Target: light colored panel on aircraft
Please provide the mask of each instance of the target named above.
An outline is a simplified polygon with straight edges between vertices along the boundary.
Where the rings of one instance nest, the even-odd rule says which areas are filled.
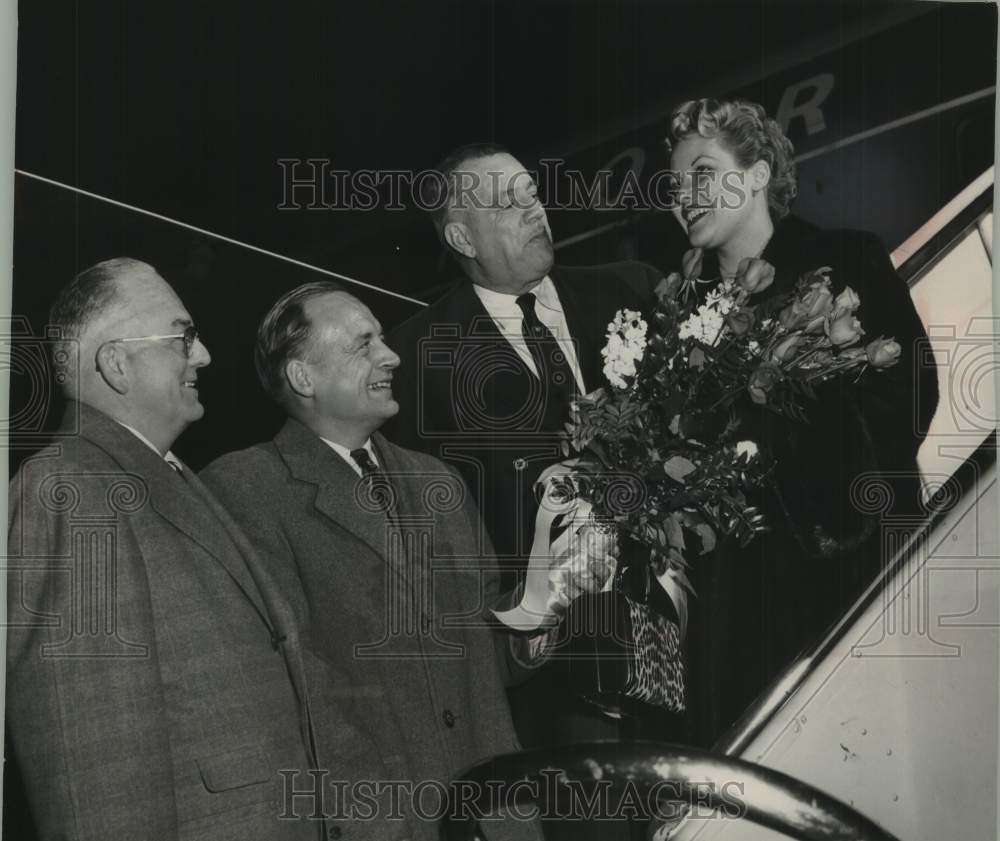
[[[995,841],[999,686],[1000,682],[1000,550],[995,527],[984,529],[980,514],[992,524],[998,501],[994,467],[978,481],[978,493],[969,493],[939,525],[912,562],[891,581],[884,598],[871,606],[747,750],[743,757],[800,779],[848,803],[905,841],[939,841],[943,838],[960,838],[964,841]],[[683,840],[768,841],[784,837],[737,821],[690,821],[676,837]]]
[[[981,236],[974,227],[959,244],[918,282],[912,293],[915,306],[927,329],[938,370],[940,399],[937,411],[918,456],[919,465],[925,478],[943,477],[951,474],[976,448],[997,423],[994,380],[997,363],[996,337],[1000,334],[1000,322],[993,317],[991,264]]]

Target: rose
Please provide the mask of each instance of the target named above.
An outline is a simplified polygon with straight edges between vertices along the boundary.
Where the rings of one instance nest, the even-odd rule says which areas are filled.
[[[845,346],[856,342],[864,333],[859,320],[849,311],[841,311],[826,319],[824,326],[826,334],[832,343],[837,346]]]
[[[867,345],[865,349],[869,363],[876,368],[886,368],[898,362],[901,352],[901,346],[891,338],[887,339],[880,337]]]
[[[749,309],[738,309],[730,312],[726,315],[725,320],[726,324],[733,335],[739,337],[745,335],[754,326],[755,318],[753,311]]]
[[[804,296],[800,300],[802,309],[806,317],[805,333],[816,332],[822,326],[824,318],[829,315],[832,309],[832,294],[828,281],[813,283]]]
[[[683,275],[685,280],[692,280],[698,278],[702,270],[703,256],[702,248],[694,248],[689,250],[683,255],[682,260]]]
[[[670,300],[676,297],[677,293],[681,287],[683,280],[680,274],[676,272],[672,272],[666,277],[660,280],[654,290],[657,297],[660,301]]]
[[[775,271],[772,265],[761,259],[746,258],[740,262],[735,279],[737,284],[748,294],[755,294],[766,290],[774,281]]]
[[[788,362],[794,359],[805,339],[800,333],[793,333],[785,338],[775,346],[770,355],[773,361],[780,364]]]
[[[840,311],[854,312],[859,308],[861,303],[860,298],[854,290],[848,285],[835,299],[834,304],[835,308]]]
[[[781,377],[780,367],[772,363],[763,363],[753,373],[748,384],[748,390],[753,402],[759,405],[766,404],[770,393]]]
[[[786,330],[803,329],[808,333],[817,332],[822,327],[825,318],[831,313],[833,306],[833,296],[829,286],[829,281],[814,281],[804,293],[800,293],[779,315],[779,321]]]

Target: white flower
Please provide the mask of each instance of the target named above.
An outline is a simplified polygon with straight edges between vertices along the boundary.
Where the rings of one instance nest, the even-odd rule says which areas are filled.
[[[745,457],[747,461],[749,461],[759,454],[759,450],[757,444],[751,440],[744,440],[736,443],[735,445],[737,457]]]
[[[639,362],[643,356],[646,344],[647,325],[638,312],[629,310],[618,310],[614,320],[608,324],[607,343],[601,352],[605,362],[603,372],[610,383],[617,388],[627,388],[628,384],[625,378],[634,376]]]
[[[707,303],[702,305],[679,326],[678,335],[681,339],[693,337],[699,341],[710,346],[714,345],[718,339],[724,326],[724,316],[717,307]]]
[[[679,328],[679,339],[694,338],[706,345],[713,346],[718,342],[725,326],[725,316],[739,306],[736,297],[740,291],[734,281],[728,279],[707,293],[706,302],[698,307]]]
[[[737,304],[735,297],[738,290],[734,281],[728,280],[717,286],[706,295],[706,305],[718,311],[723,315],[728,314]]]

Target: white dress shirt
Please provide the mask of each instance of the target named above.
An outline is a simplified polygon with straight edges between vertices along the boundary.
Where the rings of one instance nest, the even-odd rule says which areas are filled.
[[[183,470],[183,466],[178,458],[169,449],[165,454],[161,454],[157,447],[147,438],[143,434],[133,427],[119,421],[115,421],[133,434],[143,443],[155,452],[159,456],[165,460],[170,466],[179,472]]]
[[[539,373],[522,333],[523,313],[516,301],[518,296],[497,292],[473,283],[473,289],[498,328],[528,368],[538,377]],[[547,275],[530,291],[536,296],[535,309],[537,317],[550,331],[557,340],[566,357],[581,394],[586,392],[575,348],[556,289],[551,279]]]
[[[338,443],[321,437],[321,440],[337,453],[354,471],[359,477],[363,477],[363,473],[361,468],[351,456],[351,450]],[[368,453],[373,463],[377,467],[381,467],[375,454],[370,437],[364,444],[363,447]]]

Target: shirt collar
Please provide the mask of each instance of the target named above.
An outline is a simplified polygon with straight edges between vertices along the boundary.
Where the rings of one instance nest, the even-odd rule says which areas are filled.
[[[321,437],[321,440],[334,450],[350,466],[356,470],[360,469],[356,464],[351,456],[351,449],[331,440]],[[363,445],[363,449],[367,451],[374,464],[378,467],[380,466],[379,462],[375,454],[371,439],[370,437]]]
[[[120,421],[115,421],[121,426],[129,431],[143,443],[156,453],[160,457],[164,459],[169,464],[179,470],[183,470],[183,466],[179,459],[169,449],[165,454],[161,454],[157,447],[145,436],[135,428]]]
[[[516,302],[519,295],[499,292],[473,283],[473,289],[488,312],[492,313],[496,312],[522,314]],[[539,303],[549,309],[560,311],[558,297],[553,283],[547,274],[537,285],[528,291],[534,294]]]
[[[557,292],[554,283],[547,274],[533,291],[539,304],[548,309],[558,312],[562,311]]]

